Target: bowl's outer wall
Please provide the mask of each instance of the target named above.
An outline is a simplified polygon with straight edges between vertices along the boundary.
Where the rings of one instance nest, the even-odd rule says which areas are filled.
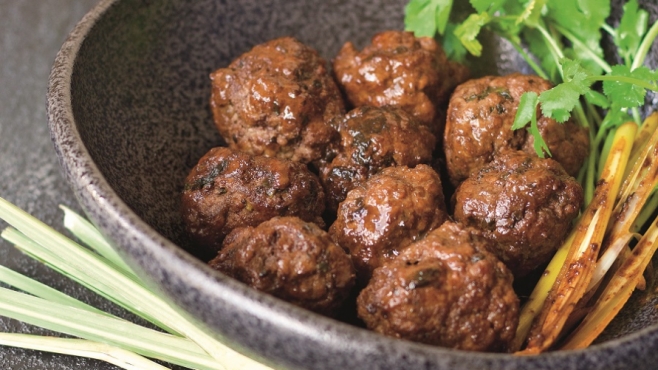
[[[393,340],[312,314],[249,289],[210,270],[197,259],[177,248],[173,242],[204,261],[210,256],[192,246],[184,236],[178,212],[180,191],[187,172],[208,149],[222,143],[214,128],[209,107],[210,83],[208,75],[251,47],[278,36],[292,35],[318,50],[329,61],[346,40],[362,47],[376,31],[402,27],[402,11],[405,1],[306,1],[300,0],[236,1],[163,1],[127,0],[103,2],[80,23],[60,52],[52,74],[49,95],[49,117],[53,138],[68,178],[91,219],[107,234],[143,275],[226,343],[280,368],[309,369],[647,369],[658,363],[658,329],[654,327],[581,351],[519,358],[506,355],[466,353]],[[635,298],[635,305],[610,338],[632,327],[633,331],[656,321],[655,302]],[[503,56],[479,68],[477,73],[506,72],[525,68],[507,53],[509,46],[499,45],[491,53]]]

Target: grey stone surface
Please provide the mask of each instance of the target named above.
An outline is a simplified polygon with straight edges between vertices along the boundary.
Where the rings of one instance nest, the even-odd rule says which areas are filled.
[[[56,54],[67,35],[84,14],[96,4],[96,0],[46,0],[40,1],[0,0],[0,195],[60,230],[62,218],[58,205],[63,204],[79,211],[79,206],[63,176],[48,131],[45,102],[49,74]],[[0,346],[0,370],[70,370],[77,369],[108,370],[117,368],[98,361],[10,348]],[[0,263],[99,307],[120,313],[118,309],[73,283],[19,253],[7,242],[0,240]],[[48,332],[0,317],[0,331],[42,334]],[[4,229],[7,225],[0,221],[0,228]]]

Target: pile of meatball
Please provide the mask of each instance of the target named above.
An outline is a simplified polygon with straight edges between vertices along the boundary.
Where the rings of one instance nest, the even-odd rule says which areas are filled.
[[[517,74],[468,79],[468,69],[449,60],[435,40],[400,31],[385,31],[374,36],[370,45],[359,51],[348,41],[334,58],[331,69],[315,50],[288,36],[261,44],[212,74],[211,106],[215,124],[227,145],[211,149],[187,175],[182,197],[182,219],[193,242],[217,254],[208,265],[254,288],[316,312],[333,317],[355,297],[357,316],[366,327],[388,336],[456,349],[506,352],[518,325],[519,299],[511,284],[545,265],[569,231],[583,201],[582,189],[574,178],[586,158],[589,144],[587,132],[574,121],[559,124],[537,112],[539,129],[553,158],[538,158],[532,138],[525,130],[511,130],[521,94],[530,90],[540,94],[552,86],[540,77]]]

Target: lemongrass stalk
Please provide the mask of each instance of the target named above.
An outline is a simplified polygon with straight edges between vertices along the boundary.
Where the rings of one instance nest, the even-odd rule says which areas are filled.
[[[64,227],[71,232],[86,245],[91,248],[109,261],[117,270],[139,282],[139,279],[132,270],[123,260],[104,238],[96,228],[88,221],[80,216],[69,208],[64,206],[59,206],[64,212]]]
[[[69,246],[58,245],[55,250],[49,250],[15,229],[7,228],[0,235],[5,239],[12,243],[20,250],[36,260],[40,261],[61,274],[68,277],[114,303],[172,333],[178,332],[169,326],[176,320],[173,316],[167,314],[170,310],[149,291],[141,285],[136,284],[133,280],[105,265],[97,255],[67,239]],[[57,234],[53,230],[51,234]],[[0,206],[0,214],[2,210]]]
[[[101,257],[76,243],[2,198],[0,198],[0,217],[27,237],[23,243],[14,243],[25,252],[63,274],[107,299],[170,332],[178,332],[164,323],[174,323],[176,316],[171,315],[172,309],[152,292],[116,270]]]
[[[614,240],[599,259],[594,270],[593,275],[587,290],[589,291],[595,288],[610,268],[614,263],[622,249],[628,245],[631,240],[637,234],[627,233]]]
[[[658,129],[658,112],[652,112],[643,122],[638,131],[636,135],[631,153],[629,159],[629,164],[635,164],[646,145],[652,136]],[[624,177],[625,181],[634,166],[628,166]]]
[[[4,266],[0,265],[0,281],[6,284],[38,297],[42,298],[49,301],[99,314],[109,315],[109,314],[58,291],[48,286],[12,270]]]
[[[618,200],[613,213],[612,218],[616,221],[610,224],[607,237],[602,249],[606,253],[608,253],[608,246],[615,243],[619,239],[632,232],[632,229],[642,209],[646,209],[645,212],[653,212],[656,208],[650,209],[651,205],[648,201],[649,198],[658,184],[658,139],[658,135],[652,135],[650,139],[644,143],[644,147],[634,164],[629,176],[624,183],[625,188]],[[619,250],[610,251],[615,254],[611,254],[610,258],[616,258]]]
[[[600,155],[599,160],[599,164],[597,173],[597,177],[600,178],[603,172],[605,164],[608,155],[611,147],[614,140],[614,134],[616,131],[616,129],[612,129],[605,137],[604,143]],[[601,132],[606,131],[603,127]]]
[[[658,217],[635,247],[632,254],[628,257],[617,271],[593,308],[578,327],[567,339],[562,345],[562,349],[577,349],[586,347],[593,342],[618,313],[630,297],[640,277],[658,248]]]
[[[195,342],[220,363],[229,363],[239,368],[264,369],[268,368],[229,348],[211,337],[153,292],[113,269],[102,258],[77,244],[0,197],[0,218],[29,235],[21,239],[22,243],[18,245],[22,250],[83,285],[132,312],[173,333],[179,333]],[[3,232],[3,237],[8,233]]]
[[[638,184],[638,178],[642,178],[642,174],[646,174],[648,170],[648,166],[645,164],[645,160],[652,160],[652,154],[658,144],[658,130],[655,130],[651,135],[638,150],[636,156],[632,159],[629,158],[629,163],[633,165],[630,170],[625,175],[624,182],[622,186],[620,198],[628,198],[630,194],[634,192],[634,185]]]
[[[50,337],[22,334],[0,333],[0,346],[8,346],[54,353],[101,360],[127,370],[169,370],[167,368],[132,352],[102,343],[79,339],[75,339]]]
[[[544,304],[547,297],[567,256],[571,245],[574,239],[575,233],[571,232],[568,237],[559,248],[549,263],[523,307],[522,307],[515,336],[510,346],[510,351],[515,352],[521,349],[527,337],[534,319],[541,309]]]
[[[530,330],[527,347],[520,354],[532,354],[545,351],[554,343],[575,306],[585,293],[591,279],[595,261],[613,209],[615,199],[620,188],[625,168],[637,128],[636,123],[625,123],[619,127],[615,135],[615,139],[608,158],[602,178],[597,187],[592,201],[576,226],[574,239],[560,272]]]
[[[0,315],[22,321],[29,324],[85,339],[104,343],[137,353],[144,356],[161,360],[190,368],[210,370],[225,369],[224,367],[193,342],[187,339],[145,328],[122,319],[98,314],[48,301],[22,293],[13,291],[5,288],[0,288]]]
[[[268,369],[267,367],[252,360],[245,356],[234,351],[210,337],[188,321],[163,301],[150,299],[150,303],[136,301],[127,303],[125,307],[131,311],[135,311],[131,304],[137,305],[142,304],[153,310],[159,310],[163,324],[159,321],[151,321],[163,328],[174,327],[176,332],[183,334],[190,339],[214,358],[217,363],[234,365],[238,368],[261,369]],[[20,249],[26,252],[34,258],[43,262],[50,266],[49,258],[53,258],[54,254],[43,253],[40,246],[15,229],[6,229],[2,234],[3,238],[13,243]],[[96,278],[92,275],[88,281],[76,280],[93,290],[98,288],[97,282],[89,283]],[[102,294],[112,301],[117,301],[113,295],[118,293],[109,287]],[[56,270],[67,276],[69,272],[65,267]],[[153,294],[143,289],[140,293],[146,296]],[[125,286],[125,290],[140,290],[135,287]],[[166,360],[170,363],[174,360]],[[3,314],[1,308],[0,314]],[[15,317],[20,320],[25,320]]]
[[[647,222],[652,216],[658,208],[658,193],[654,187],[652,194],[648,200],[644,204],[641,211],[637,216],[631,227],[631,232],[639,232],[640,230]]]

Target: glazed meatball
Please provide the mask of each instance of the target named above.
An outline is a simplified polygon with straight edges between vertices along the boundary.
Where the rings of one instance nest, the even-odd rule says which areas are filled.
[[[346,115],[332,121],[332,126],[340,133],[341,139],[330,150],[327,155],[328,160],[320,166],[320,178],[326,193],[328,208],[335,211],[340,203],[345,199],[347,192],[382,169],[391,166],[404,166],[413,167],[421,163],[426,164],[431,163],[435,142],[435,138],[427,127],[420,125],[417,120],[400,108],[390,107],[375,107],[363,106],[353,110]]]
[[[358,314],[370,329],[389,336],[451,348],[475,351],[505,351],[515,334],[519,316],[519,301],[512,287],[512,273],[488,250],[490,242],[480,236],[476,229],[466,228],[451,222],[446,222],[423,239],[410,245],[400,252],[399,256],[376,269],[370,282],[357,298]]]
[[[350,259],[343,249],[334,244],[328,234],[313,223],[307,223],[296,217],[276,217],[255,227],[236,228],[224,240],[223,247],[215,259],[209,262],[210,266],[256,289],[268,293],[297,305],[323,314],[332,315],[349,294],[354,284],[355,276],[354,268]]]
[[[553,87],[549,81],[536,76],[513,74],[502,77],[486,77],[469,81],[457,87],[450,100],[444,136],[444,148],[447,167],[451,181],[455,186],[486,164],[492,161],[494,156],[506,149],[522,150],[530,154],[535,154],[533,137],[524,130],[511,130],[521,95],[531,91],[539,94]],[[562,124],[543,116],[538,108],[537,121],[540,133],[546,142],[555,160],[559,162],[571,176],[575,176],[586,159],[589,149],[589,140],[587,130],[579,125],[572,119]]]
[[[226,68],[219,69],[211,74],[212,86],[211,105],[216,126],[229,147],[253,154],[292,160],[307,163],[319,158],[326,147],[336,136],[336,132],[324,123],[332,117],[344,113],[344,103],[335,82],[326,69],[325,62],[316,51],[292,38],[284,37],[257,46],[234,61]]]
[[[338,244],[349,251],[355,266],[360,283],[365,283],[370,278],[372,271],[386,260],[394,258],[403,247],[423,237],[430,231],[441,225],[447,218],[445,202],[439,177],[431,167],[421,164],[412,169],[402,166],[386,168],[349,192],[345,200],[339,206],[337,219],[330,228],[329,232]]]
[[[549,260],[570,229],[572,220],[578,215],[583,199],[583,192],[579,183],[565,172],[561,165],[554,160],[532,157],[521,151],[510,151],[499,156],[461,184],[454,194],[454,216],[455,220],[482,230],[485,237],[494,242],[494,252],[512,271],[517,278],[525,275]]]
[[[339,83],[345,92],[350,103],[356,107],[365,105],[378,106],[391,105],[400,107],[418,119],[421,123],[430,127],[433,133],[437,135],[441,133],[445,118],[440,111],[449,98],[451,92],[457,84],[465,80],[468,73],[465,67],[448,61],[442,49],[433,38],[425,37],[415,38],[412,32],[394,31],[387,31],[375,35],[369,45],[359,52],[351,42],[347,42],[342,48],[332,64]]]
[[[182,199],[182,214],[184,223],[189,235],[198,245],[217,251],[224,237],[235,228],[245,226],[255,226],[276,216],[296,216],[304,220],[325,226],[321,216],[325,205],[324,192],[318,179],[304,164],[285,160],[260,156],[252,156],[223,147],[218,147],[209,151],[192,170],[186,179]]]

